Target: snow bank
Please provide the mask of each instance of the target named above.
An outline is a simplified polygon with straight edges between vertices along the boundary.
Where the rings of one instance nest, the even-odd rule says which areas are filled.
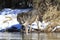
[[[13,27],[13,26],[17,28],[17,29],[21,29],[21,26],[17,20],[17,15],[18,13],[27,12],[32,9],[14,9],[4,8],[4,9],[0,11],[0,30],[1,30]]]

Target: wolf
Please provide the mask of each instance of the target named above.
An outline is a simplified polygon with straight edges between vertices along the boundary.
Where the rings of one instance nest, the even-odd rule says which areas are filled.
[[[31,25],[34,21],[38,21],[39,17],[38,12],[37,10],[32,10],[26,13],[19,13],[17,16],[17,21],[24,26],[25,26],[26,35],[28,32],[28,25]]]

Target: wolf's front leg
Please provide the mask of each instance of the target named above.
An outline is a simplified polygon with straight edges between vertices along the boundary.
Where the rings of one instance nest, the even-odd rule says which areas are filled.
[[[25,31],[28,36],[28,23],[27,22],[23,24],[25,27]]]
[[[30,24],[29,32],[33,31],[32,30],[32,28]]]
[[[28,26],[25,26],[25,30],[27,36],[28,34]]]

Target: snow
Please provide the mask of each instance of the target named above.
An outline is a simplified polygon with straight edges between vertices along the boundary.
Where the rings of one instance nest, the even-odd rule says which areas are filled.
[[[33,22],[31,26],[32,28],[37,29],[39,28],[36,26],[38,26],[36,22]]]
[[[31,27],[34,29],[38,29],[38,27],[39,25],[39,29],[44,30],[47,26],[47,25],[51,23],[49,22],[46,23],[45,21],[40,22],[39,20],[38,22],[39,23],[37,26],[37,22],[34,22],[31,24]]]
[[[55,30],[60,28],[60,26],[56,26],[52,31],[52,32],[55,31]]]
[[[13,25],[19,24],[19,23],[16,18],[12,17],[11,13],[10,15],[0,15],[0,30],[3,29],[5,29],[12,26]]]
[[[1,30],[13,27],[14,25],[17,29],[21,29],[21,26],[17,20],[17,15],[18,13],[27,12],[32,9],[15,9],[5,8],[1,10],[0,13],[0,30]]]
[[[42,24],[40,29],[44,30],[47,26],[48,25],[51,23],[49,22],[42,21]]]
[[[37,22],[36,21],[32,23],[31,26],[33,29],[38,29],[38,27],[39,25],[39,29],[44,30],[47,26],[48,24],[49,26],[50,22],[46,22],[44,21],[40,22],[39,20],[38,24],[39,23],[37,26]],[[60,26],[56,26],[56,28],[55,26],[53,30],[52,28],[52,32],[56,30],[56,29],[60,29]]]

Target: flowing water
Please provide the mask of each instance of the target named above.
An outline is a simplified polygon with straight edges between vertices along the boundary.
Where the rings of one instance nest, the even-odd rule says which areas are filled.
[[[4,32],[0,33],[0,40],[60,40],[60,33],[30,33],[27,35],[24,33],[17,32],[11,33]]]

